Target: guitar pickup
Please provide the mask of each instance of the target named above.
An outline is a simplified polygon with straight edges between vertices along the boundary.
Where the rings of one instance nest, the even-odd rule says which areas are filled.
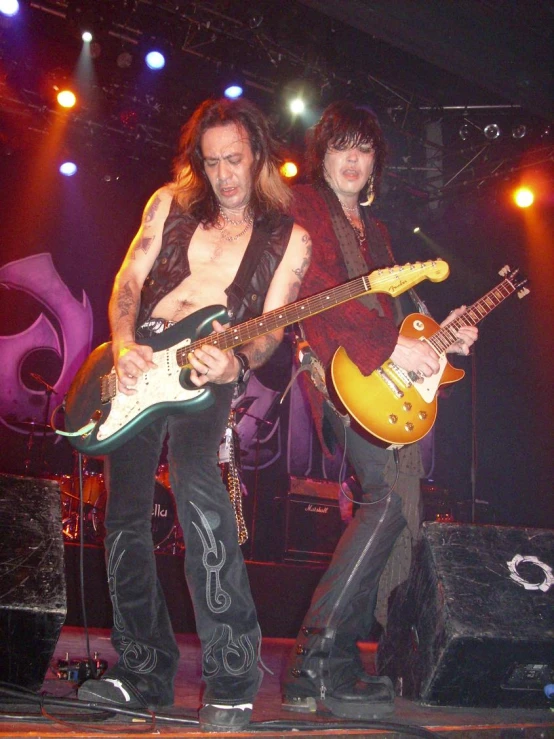
[[[377,376],[383,381],[395,396],[397,398],[401,398],[405,395],[402,391],[388,375],[384,371],[381,367],[375,371]]]
[[[389,360],[386,364],[387,369],[395,376],[396,380],[400,382],[406,389],[412,387],[412,381],[409,376],[408,372],[407,372],[393,362]]]
[[[102,376],[100,380],[100,394],[101,404],[109,403],[115,397],[116,391],[117,376],[114,368],[110,373]]]

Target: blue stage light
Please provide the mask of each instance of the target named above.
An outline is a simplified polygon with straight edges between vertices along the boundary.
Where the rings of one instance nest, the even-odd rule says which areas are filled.
[[[19,4],[18,0],[0,0],[0,13],[5,16],[11,17],[16,15],[19,10]]]
[[[145,59],[147,65],[150,69],[154,70],[158,70],[162,69],[165,65],[165,57],[160,51],[154,50],[147,53]]]
[[[76,164],[70,161],[66,161],[60,166],[59,170],[61,174],[68,177],[72,176],[77,172],[77,168]]]
[[[233,84],[229,86],[224,90],[224,96],[230,99],[236,99],[242,96],[243,92],[243,87],[237,84]]]

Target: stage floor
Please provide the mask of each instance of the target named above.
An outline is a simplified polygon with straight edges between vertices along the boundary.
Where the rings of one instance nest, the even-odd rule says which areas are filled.
[[[140,734],[167,737],[197,737],[214,735],[200,732],[196,715],[199,702],[201,667],[199,642],[194,634],[177,634],[182,657],[176,683],[176,698],[174,706],[157,715],[96,713],[77,704],[75,699],[76,683],[56,677],[57,660],[85,658],[86,652],[86,634],[82,627],[64,627],[57,643],[49,672],[44,682],[40,700],[38,694],[23,702],[0,693],[0,738],[44,738],[116,736],[122,739]],[[452,738],[493,737],[500,739],[515,737],[546,739],[554,737],[554,713],[547,709],[492,709],[429,707],[397,697],[395,712],[386,723],[376,722],[372,724],[337,719],[329,714],[298,714],[282,711],[280,699],[279,678],[293,639],[271,638],[263,641],[262,656],[264,663],[274,674],[266,674],[254,707],[253,722],[247,731],[227,735],[242,736],[255,734],[264,737],[289,737],[301,735],[311,737],[380,737],[425,736],[424,728],[436,736]],[[109,630],[94,628],[89,631],[90,653],[113,664],[116,656],[109,642]],[[373,673],[376,644],[363,644],[362,649],[366,669]]]

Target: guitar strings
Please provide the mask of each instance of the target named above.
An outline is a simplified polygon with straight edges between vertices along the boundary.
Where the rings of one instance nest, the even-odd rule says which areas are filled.
[[[237,327],[233,327],[214,335],[209,335],[177,350],[177,360],[180,366],[186,366],[186,356],[197,348],[207,344],[226,350],[243,343],[250,338],[260,335],[260,328],[263,324],[267,334],[276,329],[294,322],[302,318],[302,312],[306,307],[311,315],[322,312],[327,309],[370,292],[378,292],[378,288],[381,284],[388,285],[392,278],[408,269],[412,272],[426,271],[430,264],[427,262],[415,267],[411,265],[405,265],[384,270],[382,274],[363,275],[340,286],[335,287],[299,302],[283,306],[244,323],[239,326],[240,340],[237,336]],[[328,299],[331,294],[336,297],[333,303],[329,303]],[[370,290],[366,288],[369,280]],[[319,311],[315,309],[320,302]]]

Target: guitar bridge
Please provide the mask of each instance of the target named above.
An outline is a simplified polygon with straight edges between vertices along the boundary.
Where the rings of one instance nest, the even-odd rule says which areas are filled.
[[[408,372],[403,369],[390,360],[387,366],[395,375],[399,381],[403,384],[405,388],[410,388],[413,384]]]
[[[379,368],[375,371],[377,375],[383,381],[395,396],[397,398],[403,398],[404,394],[394,381],[386,374],[382,368]],[[393,365],[390,362],[389,365]]]
[[[117,378],[115,369],[112,369],[111,372],[105,375],[100,378],[100,395],[101,403],[105,404],[110,402],[115,396],[116,392]]]

